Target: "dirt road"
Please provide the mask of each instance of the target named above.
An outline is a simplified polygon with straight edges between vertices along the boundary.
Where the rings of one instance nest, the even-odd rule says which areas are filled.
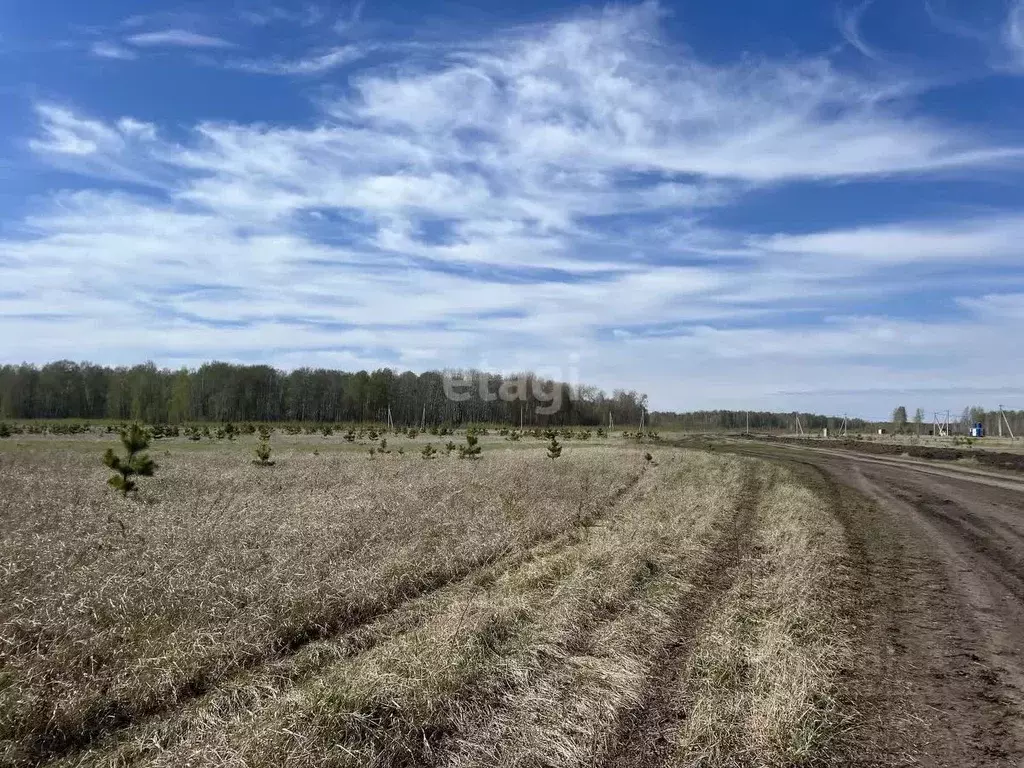
[[[857,622],[860,648],[859,668],[850,671],[850,692],[861,721],[850,735],[853,757],[863,765],[982,766],[1024,766],[1024,481],[839,452],[737,443],[730,450],[772,457],[796,465],[812,485],[831,498],[848,534],[851,567],[860,588]]]

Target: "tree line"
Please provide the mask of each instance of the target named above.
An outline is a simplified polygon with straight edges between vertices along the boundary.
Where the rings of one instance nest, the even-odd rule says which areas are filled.
[[[357,372],[304,368],[286,372],[267,366],[211,362],[192,369],[164,370],[151,363],[122,368],[59,360],[39,367],[27,364],[0,366],[0,419],[105,419],[175,424],[190,422],[387,422],[389,413],[394,424],[411,425],[427,424],[502,423],[529,426],[577,426],[607,424],[637,425],[648,401],[645,394],[617,389],[609,395],[599,389],[549,380],[527,373],[505,376],[474,371],[398,372],[387,368]]]
[[[696,432],[743,432],[749,428],[749,432],[797,432],[799,419],[799,428],[808,433],[819,434],[827,427],[833,435],[841,429],[844,417],[829,416],[809,413],[713,410],[682,413],[668,412],[655,412],[652,416],[652,421],[662,428]],[[864,431],[872,428],[870,423],[861,419],[849,418],[846,427],[848,433]]]
[[[907,408],[901,405],[894,409],[891,420],[894,430],[900,433],[927,434],[937,429],[944,430],[948,424],[950,434],[967,435],[975,424],[982,424],[988,436],[1002,435],[1009,437],[1011,432],[1018,437],[1024,436],[1024,410],[1002,410],[1002,416],[998,410],[987,410],[981,406],[966,406],[958,413],[951,411],[944,411],[940,413],[927,413],[923,408],[917,408],[913,417],[909,421]]]
[[[502,376],[475,371],[398,372],[387,368],[354,372],[306,368],[285,372],[266,365],[239,365],[213,361],[195,368],[163,369],[150,362],[129,367],[111,367],[63,360],[40,366],[25,364],[0,366],[0,419],[103,419],[171,424],[194,422],[387,422],[389,408],[395,425],[497,423],[535,427],[613,425],[617,428],[636,428],[642,418],[650,427],[700,432],[779,432],[795,432],[797,417],[804,432],[818,433],[825,428],[838,433],[843,419],[833,416],[753,411],[646,412],[646,394],[618,389],[609,394],[594,387],[556,382],[527,373]],[[966,407],[958,420],[963,424],[983,422],[991,436],[998,433],[996,412]],[[1015,435],[1024,434],[1024,411],[1005,412]],[[872,423],[850,418],[846,431],[853,433],[874,429]],[[898,427],[911,430],[905,407],[893,414]],[[917,415],[926,431],[933,418]]]

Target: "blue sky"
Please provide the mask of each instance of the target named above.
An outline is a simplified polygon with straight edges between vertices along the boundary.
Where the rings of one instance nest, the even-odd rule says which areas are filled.
[[[116,0],[7,0],[0,13],[0,360],[41,362],[61,358],[119,364],[151,360],[170,367],[217,359],[298,367],[532,370],[605,387],[645,390],[655,409],[764,408],[883,416],[897,404],[942,411],[971,403],[1024,408],[1024,368],[1018,339],[1024,324],[1024,3],[994,0],[843,4],[811,0],[623,4],[380,2],[314,4],[240,0],[186,4]]]

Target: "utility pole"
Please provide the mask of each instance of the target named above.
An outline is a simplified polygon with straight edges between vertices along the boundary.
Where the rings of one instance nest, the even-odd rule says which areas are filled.
[[[1012,430],[1012,428],[1005,414],[1001,405],[1000,406],[1000,416],[1002,420],[1000,423],[1000,436],[1002,436],[1002,425],[1004,422],[1009,433],[1011,440],[1017,440]]]
[[[749,435],[750,428],[749,427],[749,411],[747,411],[746,414],[746,422],[745,435]]]

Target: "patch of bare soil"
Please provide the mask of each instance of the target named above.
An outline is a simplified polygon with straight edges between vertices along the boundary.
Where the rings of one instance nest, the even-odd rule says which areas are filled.
[[[869,442],[854,440],[828,441],[828,448],[837,448],[875,455],[890,456],[901,456],[905,455],[916,458],[940,461],[957,461],[970,459],[985,467],[1003,470],[1024,472],[1024,454],[983,450],[964,450],[956,448]],[[760,439],[770,442],[780,442],[796,445],[821,445],[817,442],[794,438],[765,437]]]
[[[823,454],[801,454],[799,459],[787,451],[776,458],[804,467],[805,476],[828,492],[849,539],[851,568],[859,589],[853,617],[859,632],[858,663],[848,674],[849,697],[860,714],[847,737],[851,765],[1016,766],[1024,765],[1024,492],[1007,487],[992,487],[970,477],[928,475],[895,465]]]

